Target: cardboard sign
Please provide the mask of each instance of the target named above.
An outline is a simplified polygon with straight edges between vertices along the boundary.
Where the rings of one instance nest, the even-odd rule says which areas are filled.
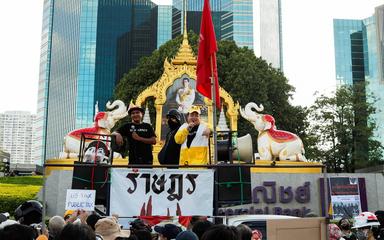
[[[164,169],[112,169],[110,202],[111,212],[127,217],[134,216],[180,216],[203,215],[212,215],[213,207],[213,180],[214,178],[212,170],[194,170]]]
[[[96,191],[94,190],[89,190],[71,189],[67,189],[66,200],[65,206],[65,210],[78,210],[93,211],[95,207],[95,203]]]

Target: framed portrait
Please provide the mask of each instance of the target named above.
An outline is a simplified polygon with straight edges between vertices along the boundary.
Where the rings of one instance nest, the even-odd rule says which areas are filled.
[[[184,116],[186,120],[187,116],[190,107],[193,105],[199,106],[201,110],[201,117],[202,121],[208,122],[208,110],[205,104],[204,99],[205,97],[196,91],[196,80],[189,77],[188,75],[184,74],[180,78],[176,79],[170,87],[166,91],[166,101],[162,108],[161,138],[161,140],[164,140],[169,130],[168,129],[166,115],[170,109],[176,109],[180,111]]]

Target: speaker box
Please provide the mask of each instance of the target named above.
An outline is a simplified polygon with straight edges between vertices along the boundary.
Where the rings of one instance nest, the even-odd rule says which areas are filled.
[[[96,194],[95,205],[102,205],[107,206],[108,195],[110,186],[110,182],[109,169],[104,167],[83,167],[75,166],[73,172],[72,185],[72,189],[83,189],[92,190],[92,181],[93,183],[93,190],[96,190]],[[92,176],[92,170],[93,172],[93,179]],[[76,164],[81,162],[75,162]]]
[[[221,167],[223,168],[218,167],[216,172],[218,181],[217,180],[218,194],[218,202],[230,202],[251,203],[251,190],[250,171],[250,167]]]

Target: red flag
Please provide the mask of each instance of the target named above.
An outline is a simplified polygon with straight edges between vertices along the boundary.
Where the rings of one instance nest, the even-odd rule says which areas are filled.
[[[216,57],[217,47],[216,40],[212,18],[210,9],[209,0],[204,0],[204,4],[201,22],[199,41],[198,55],[197,62],[197,81],[196,88],[198,92],[210,99],[212,99],[211,84],[211,80],[212,74],[214,77],[214,81],[216,101],[216,106],[220,109],[220,100],[218,78],[216,62]]]

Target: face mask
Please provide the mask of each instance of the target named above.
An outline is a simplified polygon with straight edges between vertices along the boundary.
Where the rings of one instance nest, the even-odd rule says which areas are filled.
[[[347,231],[345,230],[350,230],[350,226],[348,225],[341,225],[340,229],[341,227],[341,230]]]
[[[171,130],[173,130],[179,127],[180,125],[180,124],[176,122],[169,119],[168,118],[167,124],[168,122],[168,126],[169,126]]]
[[[362,230],[360,230],[356,232],[356,236],[358,240],[367,240],[368,238],[368,229],[364,230],[366,229]]]

